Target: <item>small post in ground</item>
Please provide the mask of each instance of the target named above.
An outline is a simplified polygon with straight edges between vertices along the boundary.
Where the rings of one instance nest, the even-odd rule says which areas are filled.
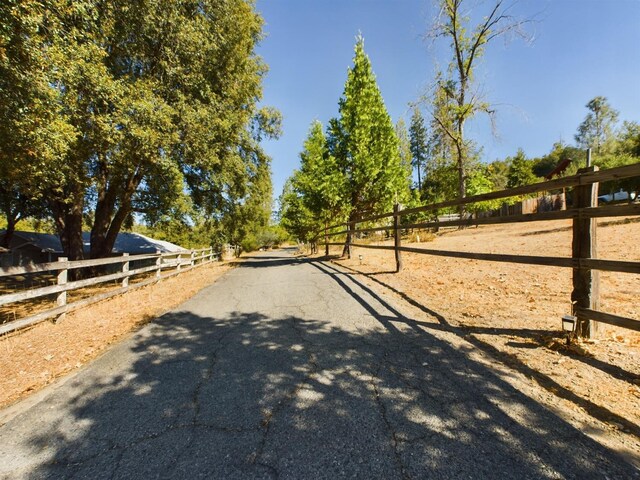
[[[161,252],[160,250],[156,250],[156,256],[157,254],[156,263],[156,279],[160,280],[161,276],[162,262],[162,257]]]
[[[329,222],[325,221],[325,233],[324,237],[325,243],[325,256],[329,256],[328,234],[328,223]]]
[[[129,277],[128,273],[130,269],[130,263],[128,257],[129,257],[129,253],[123,253],[124,260],[122,268],[122,273],[126,274],[122,281],[122,286],[123,288],[128,287],[129,283]]]
[[[402,260],[401,253],[399,249],[401,246],[401,232],[400,217],[399,213],[401,209],[400,205],[396,203],[394,206],[394,215],[393,219],[394,223],[394,246],[396,265],[396,273],[402,271]]]
[[[57,285],[63,285],[67,284],[68,278],[68,269],[66,265],[65,268],[61,269],[58,274],[57,279]],[[56,303],[58,307],[63,307],[67,305],[67,290],[57,293]],[[55,316],[54,324],[64,319],[67,313],[63,313],[56,317]],[[57,262],[68,262],[68,257],[59,257]]]

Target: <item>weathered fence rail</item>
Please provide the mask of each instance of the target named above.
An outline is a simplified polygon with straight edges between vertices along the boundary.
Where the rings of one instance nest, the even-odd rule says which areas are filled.
[[[0,295],[0,306],[48,296],[56,295],[56,307],[0,325],[0,335],[12,332],[33,325],[50,318],[60,318],[71,311],[126,292],[133,289],[142,287],[213,261],[219,257],[219,253],[213,252],[212,248],[187,251],[137,255],[125,255],[101,259],[70,261],[63,257],[55,262],[0,269],[0,277],[57,272],[57,284]],[[118,280],[122,282],[117,288],[69,303],[67,303],[67,292]],[[73,270],[115,265],[121,265],[119,271],[68,282],[68,272]],[[155,271],[155,275],[135,283],[129,281],[132,277],[150,273]],[[130,268],[133,262],[147,264],[135,269]]]
[[[596,218],[640,216],[640,203],[598,206],[598,184],[602,182],[640,177],[640,163],[611,169],[602,170],[592,167],[582,169],[575,175],[511,189],[493,192],[402,210],[397,206],[390,212],[364,217],[356,216],[357,220],[329,226],[318,233],[317,239],[323,237],[325,246],[346,246],[346,251],[349,256],[351,247],[394,250],[396,258],[396,272],[402,269],[401,252],[500,262],[573,268],[572,312],[578,319],[577,333],[581,336],[591,337],[597,329],[597,322],[640,331],[640,320],[623,317],[599,311],[599,271],[604,271],[640,274],[640,262],[602,259],[597,258],[597,241]],[[573,219],[572,257],[541,256],[464,252],[401,246],[401,230],[418,229],[550,221],[561,219]],[[490,200],[498,200],[567,188],[572,188],[573,200],[571,207],[565,210],[492,217],[470,217],[443,221],[437,219],[439,210],[467,205]],[[353,235],[381,231],[394,231],[394,245],[372,245],[352,242]],[[430,214],[436,218],[402,224],[401,217],[416,214]],[[358,224],[369,224],[387,219],[387,224],[356,228]],[[329,237],[346,235],[346,242],[330,242]]]

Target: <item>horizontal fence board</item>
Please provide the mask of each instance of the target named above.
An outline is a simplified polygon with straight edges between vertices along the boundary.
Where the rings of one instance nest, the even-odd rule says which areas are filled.
[[[401,225],[402,229],[415,228],[441,228],[457,226],[469,226],[516,223],[546,221],[579,218],[593,218],[612,217],[640,215],[640,204],[631,204],[629,205],[594,207],[525,214],[509,215],[494,217],[474,218],[459,220],[435,221]],[[363,232],[368,230],[373,231],[372,229],[362,229]]]
[[[176,257],[190,255],[191,252],[189,251],[183,251],[179,252],[166,252],[159,255],[164,258],[169,257]]]
[[[377,245],[357,244],[352,243],[351,246],[354,247],[364,248],[375,249],[391,250],[395,250],[395,246]]]
[[[458,226],[470,226],[517,223],[569,219],[578,217],[591,218],[630,216],[640,215],[640,204],[636,203],[625,205],[612,205],[579,209],[574,209],[525,214],[478,218],[473,218],[458,220],[432,221],[407,224],[401,224],[400,229],[442,228]],[[362,233],[392,230],[394,225],[373,227],[351,230],[351,233]],[[349,232],[346,229],[341,231],[327,234],[326,236],[344,235]]]
[[[157,258],[157,254],[144,254],[142,255],[136,255],[112,257],[101,259],[94,259],[74,261],[68,261],[68,269],[73,269],[97,266],[115,264],[119,263],[139,261]]]
[[[409,247],[400,247],[398,250],[413,253],[468,259],[524,264],[563,267],[574,267],[573,259],[564,257],[553,257],[539,256],[517,255],[485,253],[465,252],[425,249]]]
[[[6,324],[0,325],[0,335],[2,335],[34,325],[48,319],[62,314],[67,312],[69,307],[74,304],[70,304],[51,309],[43,312],[16,320]]]
[[[640,331],[640,320],[633,319],[612,314],[588,309],[581,309],[577,310],[579,315],[590,320],[638,331]]]
[[[110,257],[102,259],[95,259],[71,261],[60,261],[16,267],[11,267],[0,269],[0,277],[47,272],[48,271],[54,271],[66,269],[74,269],[114,264],[139,261],[157,258],[158,254],[148,255],[144,254],[142,255],[137,255]]]
[[[55,262],[50,262],[46,263],[22,266],[11,267],[0,269],[0,277],[38,273],[61,270],[67,268],[71,262],[67,261],[59,261]]]
[[[400,247],[399,250],[411,253],[460,258],[492,261],[517,263],[559,267],[568,268],[586,268],[605,271],[627,273],[640,274],[640,262],[636,261],[629,261],[598,259],[583,259],[563,257],[528,256],[486,253],[464,252],[437,250],[413,247]],[[394,250],[396,247],[389,245],[376,245],[351,243],[351,247],[388,250]],[[339,243],[326,243],[331,246],[343,246],[345,242]]]
[[[627,273],[640,274],[640,262],[634,261],[606,260],[607,259],[574,259],[575,263],[574,268],[585,268],[604,271]]]
[[[635,216],[640,215],[640,203],[631,203],[633,204],[615,205],[606,205],[590,208],[583,209],[581,214],[588,218],[614,217],[627,216]]]
[[[42,322],[43,321],[78,309],[101,301],[125,293],[130,290],[142,287],[159,281],[158,277],[147,280],[130,285],[126,287],[121,287],[111,291],[89,297],[60,307],[56,307],[52,309],[15,321],[0,326],[0,335],[13,332]]]
[[[163,275],[159,278],[155,277],[138,282],[86,298],[63,306],[57,307],[14,321],[5,324],[0,326],[0,335],[2,335],[35,325],[50,318],[55,317],[112,297],[125,293],[130,290],[143,287],[188,271],[206,263],[212,263],[213,259],[207,262],[192,266],[186,262],[187,267],[179,270],[174,270],[169,273]],[[120,278],[157,270],[157,266],[156,265],[117,274]],[[68,283],[60,287],[67,287],[74,284]],[[214,257],[219,255],[219,253],[214,253]],[[157,255],[152,257],[157,258]]]
[[[114,274],[91,278],[58,285],[53,285],[0,296],[0,305],[17,302],[54,294],[86,287],[105,282],[120,279],[131,275],[130,271],[125,274],[121,272]]]
[[[403,215],[469,204],[484,201],[501,199],[570,187],[579,185],[583,185],[612,180],[640,176],[640,163],[636,163],[631,165],[593,172],[585,173],[538,183],[505,190],[476,195],[454,200],[402,210],[400,213]],[[367,221],[367,219],[363,219],[360,221]]]
[[[59,285],[52,285],[0,296],[0,305],[18,302],[40,297],[54,294],[66,291],[70,291],[124,278],[157,270],[157,264],[152,266],[144,267],[125,272],[121,272],[80,280]],[[152,256],[140,256],[120,257],[120,262],[151,259],[156,259],[157,255]],[[162,263],[161,268],[178,267],[178,262]],[[179,262],[180,266],[191,266],[191,257]],[[54,262],[60,264],[67,264],[73,262]],[[182,267],[181,271],[186,270]],[[52,263],[45,265],[52,265]]]

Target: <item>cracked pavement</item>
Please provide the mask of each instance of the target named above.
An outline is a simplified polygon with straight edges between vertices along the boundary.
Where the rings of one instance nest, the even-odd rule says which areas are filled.
[[[464,341],[451,342],[444,333],[437,335],[402,313],[403,308],[369,290],[347,273],[326,262],[297,259],[284,250],[254,256],[173,311],[157,319],[76,374],[45,390],[33,400],[0,414],[0,478],[79,478],[102,479],[139,478],[396,478],[400,479],[437,478],[640,478],[637,469],[504,380],[490,365],[473,360],[474,346]]]

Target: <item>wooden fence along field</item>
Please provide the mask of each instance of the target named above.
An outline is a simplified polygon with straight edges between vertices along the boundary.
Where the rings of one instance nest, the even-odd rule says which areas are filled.
[[[0,325],[0,335],[15,331],[35,324],[50,318],[59,319],[68,312],[126,292],[131,289],[142,287],[213,261],[220,256],[210,248],[189,251],[135,255],[124,254],[118,257],[75,261],[69,261],[62,256],[56,262],[0,269],[0,278],[21,275],[28,275],[46,272],[56,272],[56,284],[0,295],[0,306],[48,296],[56,295],[56,307]],[[119,287],[71,303],[67,303],[67,292],[73,291],[95,285],[119,281]],[[69,281],[69,270],[91,269],[94,275],[74,281]],[[145,275],[150,277],[130,284],[131,277]],[[143,264],[138,268],[130,269],[132,263]],[[96,275],[97,267],[103,270],[104,274]],[[105,269],[115,273],[104,273]],[[171,271],[163,274],[167,270]]]
[[[580,169],[576,175],[506,190],[472,196],[461,199],[401,210],[397,204],[392,212],[362,218],[357,216],[357,220],[326,227],[317,237],[323,237],[326,248],[331,245],[345,245],[345,243],[330,242],[329,237],[346,235],[346,249],[349,256],[351,247],[394,250],[396,259],[396,272],[402,269],[402,252],[521,264],[565,267],[573,269],[572,313],[577,317],[577,335],[590,338],[596,331],[598,322],[640,331],[640,320],[628,318],[599,311],[599,270],[640,274],[640,262],[599,259],[597,255],[596,219],[606,217],[624,217],[640,215],[640,204],[636,202],[622,205],[598,205],[598,183],[640,177],[640,163],[601,171],[594,167]],[[401,230],[516,223],[521,222],[541,222],[559,219],[573,219],[572,257],[540,256],[461,252],[409,247],[401,247]],[[564,210],[503,216],[459,219],[444,221],[438,220],[438,210],[472,204],[478,202],[515,197],[554,190],[572,188],[572,207]],[[378,231],[394,231],[394,246],[353,243],[353,235]],[[402,217],[431,214],[435,220],[402,223]],[[357,224],[377,222],[377,226],[356,229]],[[393,224],[379,225],[380,221],[393,218]],[[637,245],[639,239],[629,239]]]

